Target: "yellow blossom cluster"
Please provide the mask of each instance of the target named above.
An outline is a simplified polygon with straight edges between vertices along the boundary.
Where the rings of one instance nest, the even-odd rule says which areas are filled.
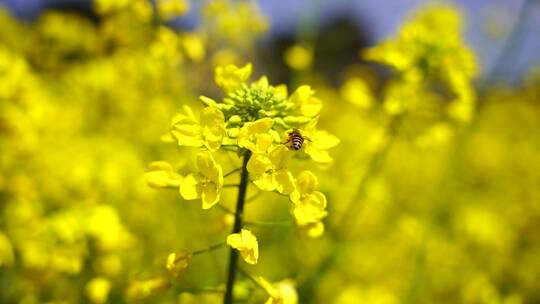
[[[195,147],[204,149],[197,156],[197,172],[171,181],[170,171],[152,170],[147,174],[149,185],[167,187],[174,184],[178,186],[181,195],[185,200],[202,199],[203,210],[210,208],[219,202],[224,182],[222,166],[215,161],[213,154],[221,148],[234,149],[238,153],[250,152],[247,168],[254,185],[265,191],[274,191],[291,196],[293,215],[300,226],[314,224],[319,232],[310,235],[320,235],[323,230],[321,221],[326,215],[326,198],[321,192],[313,191],[317,183],[316,177],[309,171],[302,172],[297,181],[287,166],[291,158],[307,156],[317,162],[328,163],[332,161],[327,150],[337,145],[339,141],[336,137],[323,130],[317,130],[318,117],[321,107],[321,101],[314,96],[314,91],[307,86],[301,86],[289,96],[284,86],[272,87],[264,76],[249,86],[245,83],[251,74],[251,63],[241,67],[231,65],[215,68],[215,83],[223,89],[225,96],[222,103],[201,95],[200,100],[205,105],[198,118],[190,107],[184,105],[184,110],[172,119],[170,136],[181,146]],[[303,145],[299,151],[292,151],[290,135],[294,129],[302,137]],[[318,208],[320,212],[314,212],[313,208]]]
[[[364,58],[390,66],[399,72],[399,78],[393,81],[387,89],[384,102],[386,111],[394,115],[409,111],[413,113],[415,108],[428,107],[424,104],[431,100],[448,103],[448,107],[443,110],[450,117],[458,121],[470,121],[474,111],[476,99],[471,82],[478,74],[478,69],[474,55],[461,37],[463,19],[453,7],[434,6],[417,12],[410,21],[402,26],[396,36],[388,39],[362,53]],[[430,86],[438,83],[443,85],[448,92],[449,98],[445,101],[439,101],[430,91]],[[359,84],[357,91],[361,91],[363,85]],[[351,82],[346,92],[351,92]],[[367,100],[360,104],[370,104]]]

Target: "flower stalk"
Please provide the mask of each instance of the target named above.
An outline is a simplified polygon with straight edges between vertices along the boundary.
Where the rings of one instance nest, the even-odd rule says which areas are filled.
[[[243,214],[248,183],[249,182],[247,166],[249,160],[251,156],[251,151],[246,150],[243,157],[243,163],[241,171],[241,178],[239,186],[234,223],[232,234],[238,233],[241,231],[243,223]],[[233,304],[233,292],[238,260],[239,251],[233,248],[230,249],[229,263],[228,267],[226,288],[223,303],[226,304]]]

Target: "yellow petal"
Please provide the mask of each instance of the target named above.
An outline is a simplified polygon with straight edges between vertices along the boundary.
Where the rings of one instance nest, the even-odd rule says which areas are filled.
[[[275,86],[275,93],[276,97],[278,95],[284,98],[287,98],[288,96],[288,89],[286,85],[283,84]]]
[[[183,15],[189,10],[189,1],[183,0],[158,0],[156,4],[157,4],[157,8],[159,12],[159,16],[165,20],[168,20],[175,17]]]
[[[161,170],[153,171],[145,173],[145,180],[148,186],[155,188],[175,187],[179,187],[182,181],[181,176],[178,175],[178,178],[176,178],[169,172]]]
[[[189,58],[195,62],[200,62],[204,57],[206,53],[205,50],[205,45],[203,37],[199,34],[193,33],[184,33],[182,36],[181,43],[184,51]]]
[[[91,303],[95,303],[98,304],[102,303],[106,303],[108,298],[111,287],[111,283],[108,279],[101,277],[96,277],[89,281],[86,285],[85,291],[87,296]]]
[[[310,97],[300,105],[300,112],[305,116],[309,117],[313,117],[318,116],[322,108],[322,101],[319,99],[314,97]]]
[[[306,144],[305,147],[305,152],[315,161],[321,163],[328,163],[332,162],[332,159],[329,154],[326,150],[321,150],[316,148],[311,144]]]
[[[202,135],[205,141],[206,146],[212,151],[219,149],[223,140],[223,138],[226,134],[225,127],[224,115],[218,108],[212,107],[205,107],[201,112],[200,120],[201,128]]]
[[[179,146],[200,147],[204,144],[204,142],[198,130],[198,125],[193,125],[188,127],[189,129],[183,128],[185,129],[175,129],[171,131],[171,135],[175,138]],[[183,127],[187,127],[185,124]]]
[[[169,163],[162,161],[158,161],[150,163],[149,168],[151,171],[145,173],[145,180],[147,184],[151,187],[157,188],[172,187],[179,187],[182,180],[182,176],[174,172],[172,167]]]
[[[269,86],[269,82],[267,77],[265,76],[263,76],[255,82],[257,86],[259,86],[263,88],[267,88]]]
[[[248,172],[249,172],[255,175],[260,175],[264,174],[269,170],[272,168],[272,164],[270,159],[269,159],[267,155],[263,154],[253,154],[248,162],[247,166]]]
[[[246,123],[240,130],[238,137],[238,145],[248,149],[255,153],[265,153],[273,142],[273,137],[269,134],[269,130],[270,130],[273,124],[273,120],[270,118],[264,118],[250,123]]]
[[[246,229],[242,229],[240,233],[231,234],[227,238],[227,244],[233,248],[239,250],[243,258],[247,263],[252,264],[256,264],[258,259],[259,255],[258,243],[256,238],[250,231]]]
[[[259,255],[258,243],[256,238],[250,231],[242,228],[241,233],[242,241],[245,245],[245,249],[241,251],[242,256],[245,261],[250,264],[256,264],[258,259]]]
[[[313,141],[313,145],[317,147],[317,149],[322,149],[324,150],[332,148],[339,144],[339,139],[335,136],[325,131],[321,131],[319,130],[314,133],[313,138],[309,138]]]
[[[192,173],[184,178],[180,187],[180,193],[183,198],[187,200],[191,200],[196,199],[200,197],[200,192],[197,179],[196,179]]]
[[[313,49],[307,46],[297,44],[290,47],[285,51],[284,58],[286,63],[292,68],[298,70],[304,70],[309,69],[313,61]]]
[[[178,145],[182,146],[186,146],[199,147],[203,145],[203,140],[200,126],[198,122],[193,116],[193,112],[189,107],[185,106],[184,109],[184,113],[179,113],[174,116],[172,122],[171,130],[171,134],[177,141]]]
[[[262,174],[255,179],[254,178],[253,183],[262,190],[265,191],[275,191],[278,186],[277,182],[276,182],[274,174]]]
[[[204,96],[200,95],[202,96],[199,96],[200,101],[203,102],[206,106],[211,107],[217,107],[217,102],[211,98]]]
[[[319,221],[327,215],[326,211],[313,205],[303,204],[297,204],[293,209],[293,214],[298,225],[301,226],[306,225],[310,223],[314,223]]]
[[[168,162],[164,161],[153,161],[155,162],[151,162],[148,167],[150,172],[151,171],[162,170],[164,171],[171,172],[173,171],[173,167]]]
[[[217,85],[227,92],[231,92],[238,88],[250,77],[252,70],[252,65],[249,63],[244,66],[245,67],[239,68],[234,65],[228,65],[224,67],[220,66],[215,69],[215,81]]]
[[[275,172],[274,179],[274,181],[276,185],[276,190],[281,193],[283,194],[287,194],[291,193],[294,189],[294,180],[292,174],[286,169],[282,169]]]
[[[256,278],[260,284],[270,297],[264,304],[298,304],[298,295],[295,289],[293,282],[290,280],[285,280],[273,285],[261,277]]]
[[[305,170],[307,171],[302,171],[298,176],[297,181],[297,185],[301,193],[309,193],[315,191],[315,190],[318,186],[318,181],[316,176],[310,171]]]
[[[249,124],[249,131],[253,133],[263,133],[267,132],[271,128],[273,124],[273,120],[270,118],[263,118],[258,120],[257,120]]]
[[[220,197],[221,189],[217,187],[217,185],[213,183],[207,183],[201,190],[202,205],[202,209],[208,209],[215,205],[215,204],[219,202]]]
[[[303,134],[309,135],[311,138],[315,134],[316,128],[316,126],[318,122],[318,117],[314,117],[316,118],[311,119],[308,123],[304,128]],[[312,138],[311,140],[313,140]]]
[[[163,188],[168,186],[167,180],[169,179],[167,172],[163,171],[153,171],[145,173],[145,180],[148,186],[156,188]]]
[[[226,240],[227,244],[228,245],[236,249],[241,247],[243,244],[241,235],[238,233],[234,233],[236,234],[230,234],[227,238]]]
[[[325,229],[324,225],[322,222],[318,222],[316,223],[310,224],[306,226],[305,227],[307,235],[312,238],[316,238],[320,236],[324,233]]]
[[[291,100],[296,106],[301,107],[303,103],[305,103],[314,93],[310,86],[306,85],[301,85],[303,86],[298,87],[296,91],[292,94],[290,98]]]
[[[176,254],[178,253],[170,253],[167,259],[166,265],[166,269],[174,276],[176,276],[181,272],[188,267],[192,257],[192,254],[188,253]]]
[[[374,98],[367,84],[363,79],[356,77],[352,77],[347,80],[345,84],[341,88],[340,93],[343,99],[351,103],[364,109],[370,108],[374,102]]]
[[[267,133],[263,134],[257,134],[256,137],[256,143],[254,148],[252,151],[256,153],[265,153],[271,146],[274,140],[274,139],[271,134]]]
[[[286,166],[287,162],[290,158],[292,156],[292,152],[284,145],[279,145],[270,151],[270,155],[269,156],[271,160],[274,167],[278,169]]]
[[[326,198],[321,192],[316,191],[312,193],[302,196],[300,200],[296,202],[293,208],[293,214],[298,225],[302,226],[311,223],[319,222],[321,220],[327,215],[327,211],[325,209],[327,203]]]
[[[201,175],[210,180],[215,182],[217,185],[222,179],[222,170],[221,166],[217,164],[213,158],[211,153],[207,151],[201,151],[197,156],[197,167]]]
[[[325,195],[322,193],[318,191],[313,191],[309,197],[310,201],[311,199],[311,204],[319,206],[321,208],[326,208],[327,204],[327,200]]]
[[[299,192],[300,190],[297,186],[294,191],[293,189],[293,193],[292,191],[289,196],[290,200],[293,204],[298,204],[301,198],[301,193]]]

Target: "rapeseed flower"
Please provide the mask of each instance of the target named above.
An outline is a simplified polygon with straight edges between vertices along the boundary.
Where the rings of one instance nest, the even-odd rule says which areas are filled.
[[[247,166],[248,171],[253,175],[253,183],[262,190],[269,191],[277,191],[283,194],[290,194],[294,189],[294,179],[292,174],[287,167],[287,162],[293,154],[288,148],[283,145],[275,146],[268,154],[264,153],[258,153],[253,155],[250,159]]]
[[[309,171],[302,171],[297,178],[295,190],[289,196],[292,203],[292,212],[297,224],[301,227],[308,227],[311,236],[317,236],[317,231],[321,232],[323,228],[321,221],[327,214],[326,207],[327,203],[326,196],[322,193],[316,190],[318,187],[318,181],[315,175]]]
[[[245,123],[243,127],[240,130],[238,136],[238,146],[248,149],[255,153],[266,153],[270,147],[275,141],[275,136],[279,136],[276,131],[270,129],[274,123],[271,118],[264,118],[256,121],[252,122]]]
[[[298,304],[298,295],[294,286],[293,282],[290,280],[285,280],[277,283],[273,285],[266,280],[262,277],[258,277],[258,281],[265,290],[270,297],[268,299],[264,304]]]
[[[257,238],[252,234],[252,232],[246,229],[242,229],[239,233],[230,234],[227,238],[227,244],[233,248],[239,250],[242,257],[246,263],[251,264],[257,264],[258,259],[259,255],[259,251]]]
[[[166,268],[169,272],[171,275],[176,276],[185,269],[187,268],[191,260],[192,256],[192,254],[188,253],[182,253],[184,254],[176,253],[170,253],[167,258],[166,264]]]
[[[241,68],[236,67],[236,66],[231,64],[226,66],[220,66],[216,67],[215,72],[215,80],[216,84],[226,92],[230,92],[235,90],[241,86],[251,75],[252,71],[252,64],[247,64]]]
[[[401,75],[401,80],[407,85],[416,85],[415,91],[427,90],[427,85],[434,83],[444,84],[453,95],[445,112],[452,118],[459,121],[469,121],[475,108],[476,97],[470,81],[479,73],[474,54],[461,37],[462,27],[462,20],[456,9],[450,6],[434,6],[416,13],[413,18],[400,29],[396,36],[388,39],[378,45],[363,52],[364,58],[388,65],[396,69]],[[399,106],[401,110],[415,108],[404,99]],[[398,103],[389,107],[394,113]]]
[[[167,20],[171,19],[178,16],[184,15],[189,9],[189,1],[185,0],[157,0],[157,3],[156,3],[160,18]]]
[[[220,110],[214,107],[207,107],[202,110],[198,121],[195,117],[192,110],[188,106],[184,106],[184,113],[179,113],[173,118],[171,130],[171,134],[177,141],[180,146],[200,147],[204,146],[210,150],[215,151],[220,148],[225,134],[224,116]]]
[[[290,47],[285,51],[284,55],[284,59],[288,66],[296,70],[301,71],[308,70],[312,66],[314,54],[313,49],[308,46],[304,45],[297,44]]]
[[[158,161],[150,163],[149,167],[149,171],[145,174],[145,178],[146,182],[150,187],[159,188],[168,188],[166,187],[178,188],[181,184],[183,177],[174,171],[172,167],[169,163],[162,161]]]
[[[339,144],[339,139],[326,131],[322,130],[318,130],[316,127],[319,118],[313,118],[303,129],[299,129],[304,136],[306,140],[304,142],[303,149],[305,153],[309,155],[315,162],[324,163],[329,163],[333,161],[329,154],[327,150],[336,146]]]
[[[223,176],[222,167],[216,163],[211,153],[209,152],[200,152],[197,156],[197,164],[198,172],[187,175],[182,182],[180,186],[180,193],[185,200],[192,200],[200,198],[202,199],[202,209],[208,209],[218,203],[220,198],[223,185]]]
[[[86,285],[86,292],[87,296],[91,303],[101,304],[102,303],[106,303],[111,289],[111,282],[107,279],[103,277],[97,277],[90,280]]]

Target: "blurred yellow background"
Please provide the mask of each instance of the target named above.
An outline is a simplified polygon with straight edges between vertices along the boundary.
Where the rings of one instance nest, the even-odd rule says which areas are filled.
[[[328,202],[323,234],[313,239],[296,227],[285,198],[248,186],[244,220],[257,237],[261,258],[255,266],[243,264],[241,268],[272,283],[284,295],[280,301],[247,275],[237,277],[234,293],[237,303],[499,303],[503,304],[540,303],[540,132],[540,73],[535,65],[508,84],[489,74],[499,72],[497,63],[487,71],[463,34],[469,23],[458,5],[434,3],[418,6],[384,39],[348,49],[355,57],[345,62],[324,50],[327,45],[346,45],[350,37],[339,29],[317,37],[317,18],[305,20],[292,41],[282,45],[262,42],[273,26],[255,1],[119,0],[96,0],[85,10],[45,9],[33,21],[16,18],[6,9],[0,9],[0,303],[222,303],[229,250],[224,246],[193,255],[174,276],[166,268],[169,253],[192,253],[224,242],[232,227],[231,216],[237,194],[235,188],[223,188],[220,201],[226,207],[203,210],[199,202],[185,201],[176,189],[153,190],[144,179],[152,161],[168,161],[180,177],[192,173],[197,150],[172,143],[168,135],[172,117],[186,105],[201,111],[200,94],[220,100],[223,95],[213,80],[216,66],[254,64],[254,80],[266,74],[271,85],[285,82],[291,93],[302,85],[309,85],[323,104],[318,124],[341,141],[329,151],[333,161],[325,165],[306,160],[291,163],[291,172],[313,171]],[[196,10],[199,22],[192,28],[174,25],[174,20]],[[226,173],[242,164],[234,155],[221,155],[218,159]],[[510,30],[487,24],[487,28],[507,37],[508,44],[517,43]],[[503,49],[498,61],[510,65]]]

